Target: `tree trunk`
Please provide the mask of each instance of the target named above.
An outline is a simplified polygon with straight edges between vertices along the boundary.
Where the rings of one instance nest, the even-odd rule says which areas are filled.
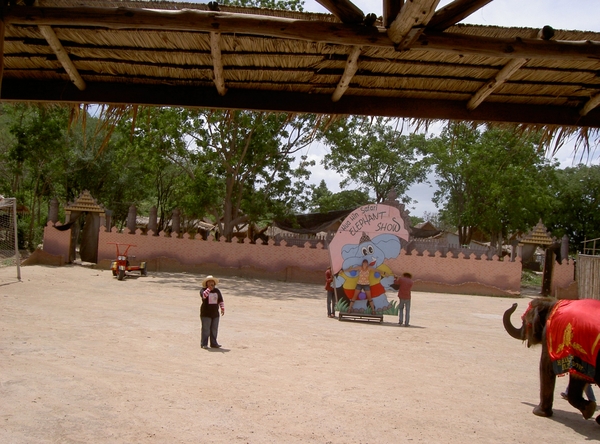
[[[472,236],[474,227],[472,226],[458,226],[458,230],[459,244],[461,247],[464,246],[468,246],[472,240]]]

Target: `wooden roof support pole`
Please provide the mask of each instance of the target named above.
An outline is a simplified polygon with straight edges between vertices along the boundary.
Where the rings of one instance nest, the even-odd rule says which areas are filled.
[[[581,109],[579,113],[582,117],[586,115],[592,110],[600,105],[600,93],[596,93],[598,94],[593,95],[585,104],[583,108]]]
[[[385,28],[389,28],[395,19],[398,15],[404,3],[404,0],[383,0],[383,24]]]
[[[346,66],[341,78],[332,96],[332,101],[335,102],[339,101],[342,96],[348,88],[352,79],[356,72],[358,67],[358,59],[361,53],[362,47],[360,46],[354,46],[346,62]]]
[[[1,92],[1,88],[3,76],[4,64],[4,44],[5,28],[5,24],[3,19],[0,19],[0,94]]]
[[[466,108],[471,111],[481,104],[490,94],[496,90],[512,76],[512,74],[522,67],[530,59],[523,58],[518,59],[514,59],[504,66],[494,79],[489,80],[483,87],[479,89],[469,101]],[[535,32],[534,37],[535,38],[543,40],[550,40],[554,35],[554,30],[549,26],[544,26],[543,28]]]
[[[439,9],[428,23],[427,30],[442,31],[461,21],[478,10],[492,1],[493,0],[454,0],[453,2]]]
[[[401,50],[408,47],[417,40],[434,14],[440,0],[413,0],[405,2],[399,13],[388,29],[388,36],[396,46],[396,49]]]
[[[488,96],[502,85],[505,81],[511,77],[514,72],[515,72],[526,63],[527,63],[528,59],[513,59],[502,68],[494,78],[490,80],[474,94],[467,104],[467,109],[473,110],[483,102]]]
[[[363,22],[365,17],[363,11],[361,10],[349,0],[315,0],[328,10],[345,24],[359,24]]]
[[[214,77],[214,82],[219,95],[224,96],[228,90],[225,86],[223,67],[222,58],[220,47],[220,42],[221,38],[219,33],[211,32],[210,35],[210,40],[211,54],[213,63]]]
[[[86,85],[73,63],[70,59],[68,54],[65,50],[60,41],[50,26],[42,25],[38,28],[54,52],[73,83],[81,91],[85,90]]]

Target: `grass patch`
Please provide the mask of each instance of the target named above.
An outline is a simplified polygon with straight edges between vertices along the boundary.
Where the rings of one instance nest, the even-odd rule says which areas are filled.
[[[528,286],[541,287],[542,283],[542,273],[537,273],[530,270],[525,269],[522,271],[521,286]]]

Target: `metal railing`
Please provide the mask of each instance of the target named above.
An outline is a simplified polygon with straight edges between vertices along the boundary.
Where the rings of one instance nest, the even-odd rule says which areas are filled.
[[[600,238],[594,238],[596,239],[585,240],[581,243],[583,244],[582,254],[589,255],[600,255]],[[591,246],[592,247],[588,246],[591,241]],[[598,248],[597,246],[598,243]]]

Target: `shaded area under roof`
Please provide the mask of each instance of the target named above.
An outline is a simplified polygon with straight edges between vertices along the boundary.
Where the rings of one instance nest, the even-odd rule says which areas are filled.
[[[340,222],[354,210],[341,210],[324,213],[316,213],[296,215],[281,219],[274,220],[273,223],[277,228],[287,231],[300,234],[315,234],[320,232],[331,231],[330,227],[338,222]]]
[[[380,21],[356,23],[354,17],[251,8],[189,3],[75,0],[38,0],[35,6],[9,5],[3,7],[4,41],[1,101],[156,105],[341,114],[359,114],[417,118],[517,123],[578,128],[600,129],[600,32],[573,31],[455,24],[471,12],[464,10],[467,2],[481,7],[490,2],[457,0],[417,23],[408,10],[410,5],[428,6],[436,3],[430,0],[409,1],[387,27]],[[330,0],[335,4],[345,4],[347,0]]]

